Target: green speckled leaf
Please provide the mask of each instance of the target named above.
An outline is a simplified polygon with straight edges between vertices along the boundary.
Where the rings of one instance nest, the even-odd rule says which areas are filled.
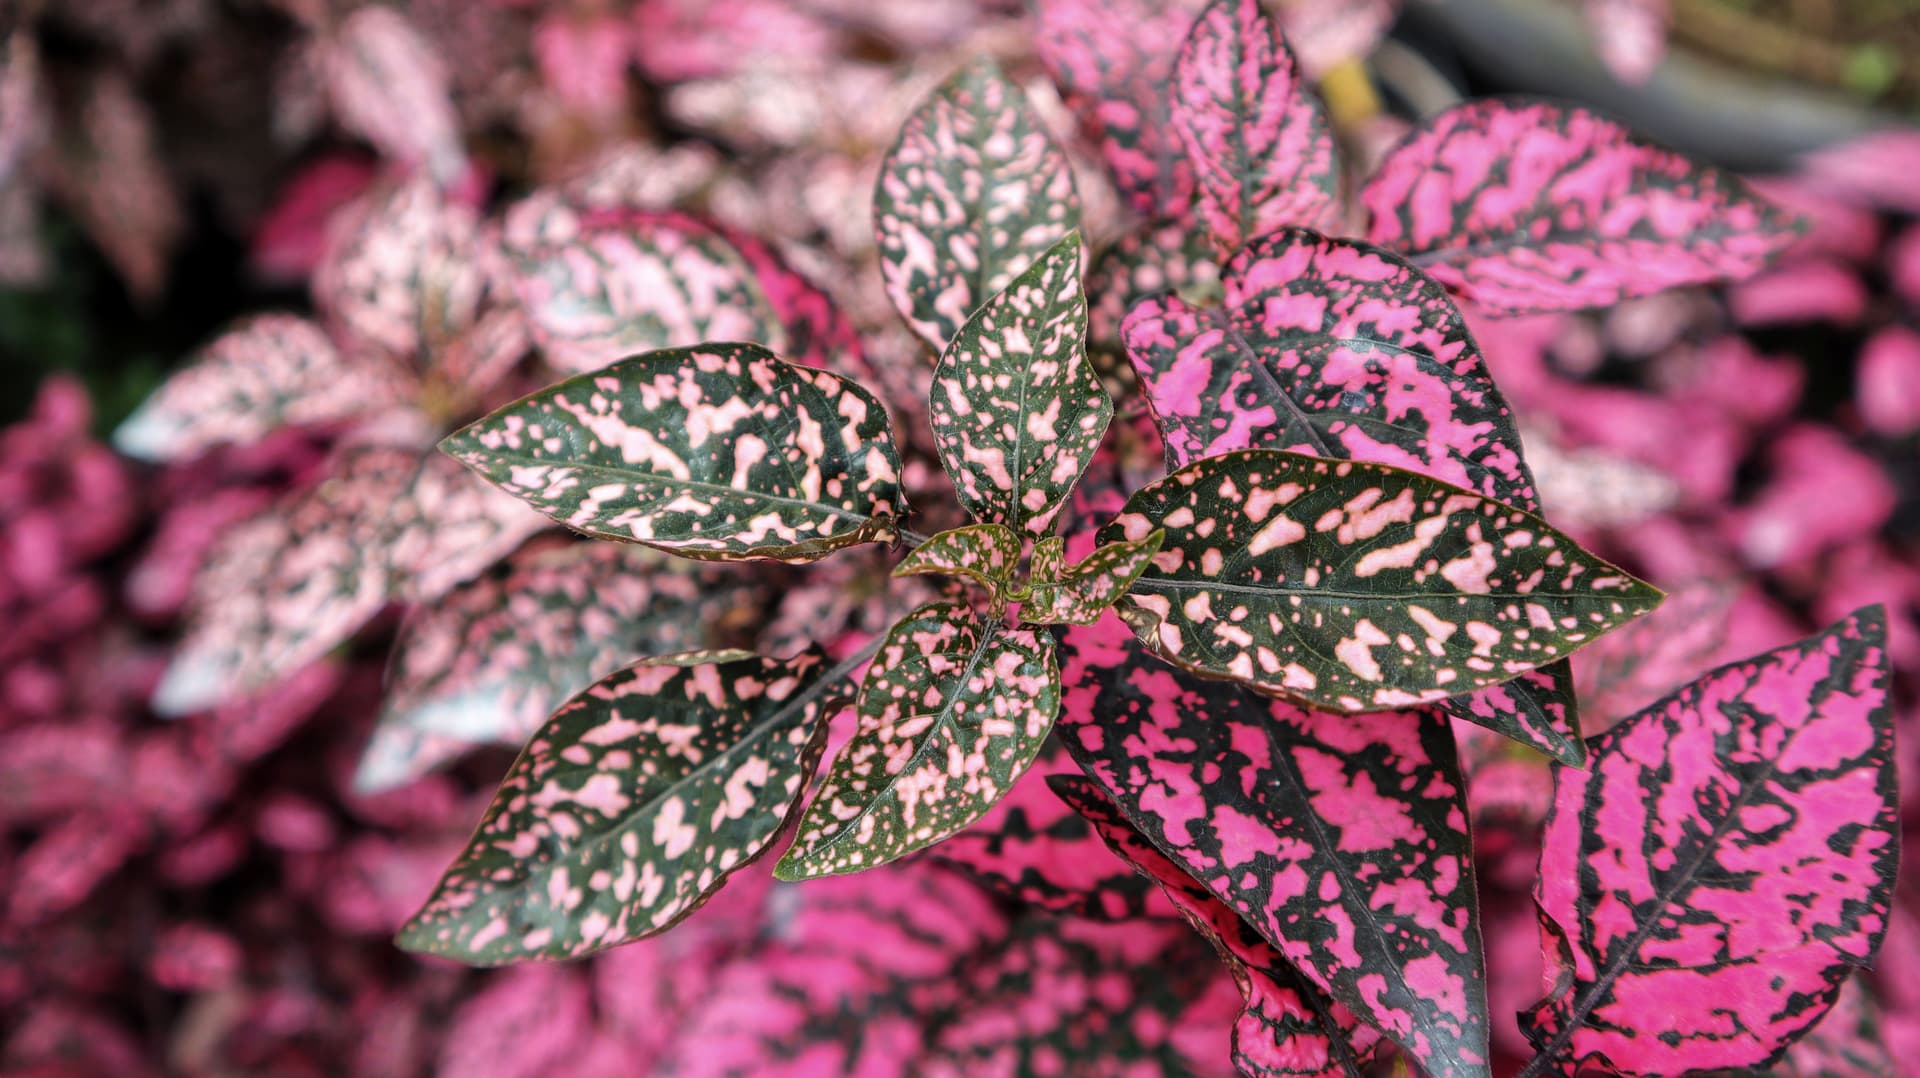
[[[566,526],[598,537],[640,543],[698,559],[812,561],[848,544],[892,540],[896,516],[904,511],[899,460],[886,410],[869,392],[839,375],[787,363],[756,344],[711,343],[648,353],[566,380],[508,406],[445,439],[442,449]]]
[[[894,576],[937,574],[968,578],[984,588],[996,599],[1003,598],[1017,569],[1022,547],[1021,536],[1001,524],[978,524],[965,526],[935,535],[912,551],[894,570]]]
[[[1021,91],[989,61],[979,61],[959,71],[916,109],[882,164],[874,199],[876,237],[886,291],[911,328],[936,350],[943,350],[970,313],[1027,267],[1038,253],[1078,226],[1079,204],[1065,155],[1049,137]]]
[[[1166,543],[1119,609],[1142,643],[1155,654],[1196,673],[1235,680],[1331,710],[1353,712],[1405,707],[1496,684],[1561,658],[1594,638],[1654,609],[1660,592],[1588,553],[1536,516],[1426,476],[1380,465],[1249,449],[1202,459],[1135,493],[1122,513],[1100,532],[1100,540],[1143,539],[1155,528],[1165,528]]]
[[[788,659],[761,658],[736,651],[710,651],[641,662],[606,678],[562,706],[533,739],[508,774],[473,839],[449,870],[424,908],[402,930],[396,941],[405,949],[485,966],[532,958],[576,957],[663,931],[690,913],[773,842],[795,807],[824,746],[826,721],[850,700],[851,683],[816,650]]]
[[[1069,567],[1062,566],[1063,543],[1055,536],[1036,545],[1032,571],[1032,594],[1020,611],[1021,620],[1028,624],[1092,625],[1104,611],[1114,606],[1150,566],[1166,535],[1158,529],[1139,541],[1117,541],[1098,547],[1081,562]]]
[[[1103,436],[1113,414],[1113,404],[1085,353],[1087,310],[1080,274],[1080,243],[1077,231],[1062,239],[971,316],[949,344],[936,371],[930,408],[936,446],[963,505],[976,518],[1035,535],[1046,534]]]
[[[940,841],[983,815],[1030,765],[1041,748],[1060,706],[1060,681],[1052,635],[990,623],[964,603],[943,602],[926,605],[897,623],[886,637],[863,682],[858,703],[859,729],[831,764],[824,785],[801,818],[794,846],[776,866],[775,875],[791,880],[852,872],[883,864]]]

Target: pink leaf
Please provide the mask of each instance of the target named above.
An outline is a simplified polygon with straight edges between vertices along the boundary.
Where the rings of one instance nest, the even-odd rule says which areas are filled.
[[[357,155],[335,154],[317,160],[294,174],[278,191],[273,204],[255,226],[250,249],[251,264],[261,276],[275,282],[298,282],[312,274],[325,254],[328,223],[337,212],[359,199],[375,181],[376,171],[371,163]]]
[[[1436,1076],[1486,1075],[1488,1057],[1484,975],[1463,795],[1450,726],[1431,711],[1332,715],[1254,696],[1228,683],[1198,680],[1151,662],[1112,622],[1067,632],[1061,729],[1067,748],[1144,836],[1236,912],[1312,984],[1406,1049],[1423,1069]],[[1387,931],[1377,912],[1382,903],[1394,909],[1394,931]]]
[[[1043,0],[1039,5],[1036,44],[1040,58],[1083,127],[1096,142],[1128,205],[1144,217],[1186,218],[1191,209],[1195,191],[1192,167],[1172,127],[1169,88],[1177,52],[1201,6],[1198,0]]]
[[[1854,323],[1863,316],[1870,301],[1866,285],[1852,269],[1835,259],[1807,259],[1770,269],[1739,283],[1730,291],[1729,302],[1735,320],[1744,327],[1796,322],[1825,321],[1843,325]]]
[[[1856,375],[1856,401],[1862,417],[1870,429],[1887,437],[1904,437],[1920,430],[1920,333],[1903,326],[1891,326],[1877,332],[1862,348]]]
[[[419,360],[422,366],[474,323],[489,298],[477,215],[470,206],[449,199],[422,179],[384,183],[331,222],[326,253],[313,277],[313,301],[345,341],[367,345],[399,360]]]
[[[1610,71],[1622,82],[1638,85],[1649,80],[1665,55],[1669,19],[1668,0],[1584,0],[1583,11],[1597,51]]]
[[[1287,225],[1322,226],[1335,210],[1338,180],[1332,138],[1318,106],[1273,23],[1256,0],[1214,0],[1196,20],[1174,64],[1169,120],[1185,147],[1196,177],[1199,213],[1223,258],[1257,237]]]
[[[1722,1068],[1765,1067],[1825,1014],[1852,968],[1871,962],[1888,918],[1898,834],[1882,611],[1869,607],[1808,640],[1718,670],[1591,741],[1592,771],[1559,770],[1536,894],[1552,988],[1522,1024],[1553,1070],[1567,1075],[1588,1067],[1629,1075],[1661,1075]]]
[[[1400,0],[1290,0],[1278,10],[1286,41],[1299,58],[1307,75],[1317,79],[1342,62],[1366,58],[1391,27],[1399,13]]]
[[[187,224],[173,182],[161,158],[149,109],[128,78],[113,69],[105,69],[87,84],[77,114],[62,125],[59,146],[51,166],[51,185],[120,273],[135,297],[143,302],[157,299],[167,280],[169,259]]]
[[[386,551],[395,599],[411,603],[429,603],[498,562],[528,538],[551,525],[548,519],[525,503],[488,483],[444,454],[433,454],[424,461],[406,496],[392,505],[386,526]]]
[[[1640,140],[1626,129],[1583,108],[1486,100],[1469,102],[1431,117],[1384,159],[1359,196],[1370,215],[1367,240],[1401,251],[1451,289],[1500,314],[1592,308],[1678,286],[1751,276],[1796,238],[1792,224],[1726,173]]]
[[[383,154],[405,164],[423,166],[435,183],[445,188],[458,180],[467,167],[458,118],[452,105],[447,67],[430,43],[394,8],[372,5],[355,9],[324,44],[321,61],[328,96],[341,125],[366,139]]]
[[[545,85],[567,108],[592,116],[615,116],[628,106],[627,69],[632,47],[630,28],[611,13],[579,18],[563,11],[544,15],[532,32],[532,47]]]

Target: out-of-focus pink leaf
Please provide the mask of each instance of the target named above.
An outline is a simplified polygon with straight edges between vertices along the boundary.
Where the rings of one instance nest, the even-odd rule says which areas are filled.
[[[254,442],[283,426],[315,426],[340,422],[404,403],[413,390],[399,372],[377,357],[344,357],[318,325],[291,315],[260,315],[241,321],[203,348],[191,364],[172,376],[114,432],[115,446],[131,456],[154,461],[190,457],[218,444]]]
[[[484,1074],[501,1078],[539,1078],[567,1065],[592,1025],[588,984],[577,969],[565,966],[527,965],[498,975],[483,989],[465,1001],[449,1019],[439,1061],[439,1074]]]
[[[1085,284],[1089,305],[1089,354],[1118,400],[1136,383],[1136,373],[1126,354],[1121,328],[1129,310],[1145,297],[1162,292],[1173,292],[1189,300],[1220,293],[1220,270],[1205,232],[1184,221],[1127,231],[1093,259]]]
[[[551,526],[550,521],[525,503],[490,484],[444,454],[429,455],[403,499],[392,506],[385,539],[393,596],[402,602],[429,603],[498,562],[529,537]]]
[[[371,191],[356,206],[337,215],[330,225],[326,252],[313,277],[314,304],[346,342],[368,345],[398,360],[417,360],[421,366],[475,322],[487,298],[488,278],[481,258],[478,216],[471,207],[443,196],[431,183],[417,179],[387,182]]]
[[[1899,1065],[1882,1036],[1882,1009],[1863,981],[1864,974],[1856,973],[1847,977],[1826,1016],[1790,1048],[1771,1072],[1781,1078],[1879,1078],[1899,1072]]]
[[[375,181],[377,172],[372,163],[358,156],[335,154],[319,159],[296,173],[279,191],[274,202],[256,226],[249,251],[253,268],[263,277],[276,283],[302,281],[315,271],[324,256],[327,244],[327,226],[334,214],[362,197]]]
[[[1255,238],[1289,225],[1321,227],[1335,209],[1339,179],[1331,134],[1294,57],[1258,0],[1215,0],[1199,15],[1181,48],[1173,70],[1169,121],[1185,148],[1195,175],[1199,214],[1223,258]]]
[[[1908,128],[1894,127],[1864,135],[1815,151],[1801,160],[1801,176],[1817,186],[1885,210],[1909,213],[1920,213],[1920,195],[1912,181],[1915,174],[1920,171],[1920,133]]]
[[[1865,314],[1869,299],[1864,281],[1848,267],[1831,259],[1807,260],[1773,268],[1739,283],[1730,292],[1729,303],[1736,320],[1743,325],[1753,326],[1795,322],[1825,321],[1847,326]]]
[[[1400,0],[1288,0],[1277,12],[1287,43],[1299,58],[1306,73],[1316,80],[1342,62],[1367,57],[1390,28],[1399,13]]]
[[[1898,495],[1883,467],[1833,429],[1805,423],[1792,427],[1773,441],[1768,449],[1769,481],[1753,504],[1738,511],[1728,523],[1744,557],[1755,567],[1770,568],[1792,563],[1851,538],[1877,531],[1894,511]]]
[[[1855,393],[1857,406],[1868,427],[1877,433],[1891,437],[1903,437],[1920,431],[1920,333],[1904,326],[1891,326],[1877,332],[1862,347],[1857,368]]]
[[[1228,683],[1198,680],[1154,663],[1116,626],[1109,624],[1067,631],[1062,735],[1068,750],[1143,835],[1236,912],[1311,983],[1403,1047],[1431,1075],[1486,1075],[1488,1058],[1485,984],[1464,801],[1450,725],[1431,712],[1382,712],[1342,717],[1263,699]],[[1378,914],[1382,902],[1394,909],[1391,932]]]
[[[1697,582],[1673,590],[1657,611],[1575,655],[1574,664],[1584,714],[1592,718],[1591,729],[1602,730],[1680,689],[1712,664],[1727,637],[1737,590],[1724,584]]]
[[[1079,225],[1079,203],[1065,156],[1049,136],[1022,92],[989,60],[970,64],[946,81],[915,109],[883,162],[874,197],[874,228],[886,292],[910,327],[937,352],[945,349],[967,318]]]
[[[545,85],[567,108],[593,117],[617,114],[628,106],[627,69],[633,45],[630,27],[613,14],[575,16],[562,10],[545,14],[532,30],[532,49]]]
[[[1200,0],[1043,0],[1038,6],[1036,45],[1040,58],[1083,127],[1096,142],[1127,204],[1143,217],[1181,219],[1191,212],[1195,191],[1192,167],[1171,123],[1170,85],[1176,56],[1201,6]]]
[[[152,116],[128,78],[113,69],[104,69],[89,81],[75,116],[61,126],[50,170],[52,187],[121,274],[133,296],[143,301],[156,300],[167,281],[168,262],[186,224],[172,180],[159,155]]]
[[[1669,19],[1668,0],[1584,0],[1583,11],[1596,50],[1607,67],[1622,82],[1638,85],[1649,80],[1665,55]]]
[[[1750,277],[1797,237],[1792,222],[1750,193],[1731,175],[1638,139],[1624,128],[1580,107],[1483,99],[1462,104],[1423,121],[1408,140],[1386,156],[1359,196],[1369,213],[1368,240],[1399,251],[1451,288],[1494,312],[1509,314],[1594,307],[1683,285]]]
[[[399,11],[382,5],[369,5],[354,10],[323,43],[320,61],[329,100],[340,125],[365,138],[384,155],[404,164],[420,166],[441,188],[454,184],[468,168],[458,119],[452,104],[446,62]]]
[[[1765,1067],[1827,1012],[1852,968],[1871,962],[1888,918],[1898,834],[1882,612],[1871,607],[1800,643],[1722,668],[1591,741],[1591,771],[1558,770],[1537,889],[1549,993],[1521,1023],[1557,1074],[1593,1067],[1628,1075],[1665,1075],[1704,1069]],[[1738,1021],[1724,1007],[1738,1000]]]
[[[1245,997],[1246,1008],[1233,1033],[1234,1061],[1241,1074],[1252,1076],[1331,1076],[1360,1074],[1359,1060],[1379,1035],[1361,1025],[1354,1015],[1302,981],[1281,954],[1226,904],[1164,854],[1130,824],[1097,783],[1083,776],[1059,775],[1049,781],[1050,788],[1079,815],[1090,822],[1107,845],[1158,887],[1200,934],[1212,943],[1233,971]]]
[[[37,39],[28,29],[13,29],[0,42],[0,188],[12,186],[35,144],[45,134],[46,120],[41,79],[41,64]]]

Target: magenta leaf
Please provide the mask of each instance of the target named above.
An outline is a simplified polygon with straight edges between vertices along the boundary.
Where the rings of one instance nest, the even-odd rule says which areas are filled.
[[[1541,1054],[1526,1073],[1573,1073],[1590,1067],[1624,1075],[1654,1076],[1726,1068],[1767,1066],[1826,1013],[1852,969],[1871,962],[1888,919],[1899,838],[1883,609],[1871,606],[1804,641],[1720,668],[1590,741],[1591,771],[1558,770],[1536,894],[1551,991],[1521,1023]]]
[[[1086,820],[1062,803],[1047,787],[1055,777],[1080,773],[1057,737],[1050,738],[1034,763],[983,817],[929,851],[934,859],[963,870],[979,882],[1021,904],[1055,913],[1106,920],[1123,920],[1172,914],[1156,888],[1115,855]]]
[[[1076,229],[1080,205],[1064,154],[1047,134],[1022,92],[989,61],[977,61],[954,75],[916,109],[883,162],[874,201],[876,239],[887,293],[910,327],[937,351],[944,350],[973,310],[1004,289],[1042,252]]]
[[[1163,891],[1183,917],[1210,942],[1233,970],[1247,1005],[1233,1033],[1234,1063],[1241,1074],[1251,1076],[1359,1076],[1362,1072],[1351,1041],[1378,1039],[1351,1014],[1299,979],[1282,955],[1244,920],[1136,830],[1095,781],[1076,775],[1059,775],[1049,779],[1049,787],[1080,816],[1089,821],[1110,849]]]
[[[550,366],[563,373],[587,373],[634,353],[670,347],[688,347],[704,341],[749,341],[780,350],[786,337],[753,266],[721,234],[678,215],[607,212],[584,216],[576,233],[512,251],[518,294],[535,340]]]
[[[997,601],[1003,601],[1012,585],[1022,551],[1022,541],[1019,535],[1002,524],[972,524],[937,534],[913,549],[893,571],[895,577],[933,573],[970,579],[984,589]]]
[[[569,527],[598,537],[642,543],[686,557],[716,560],[766,559],[801,562],[814,560],[844,546],[893,538],[895,516],[904,511],[899,479],[901,468],[886,411],[870,393],[838,375],[787,363],[758,345],[726,343],[651,352],[554,385],[514,403],[445,439],[441,448],[494,483]]]
[[[794,845],[774,868],[778,878],[792,880],[852,872],[883,864],[940,841],[980,817],[1005,794],[1038,755],[1060,705],[1060,683],[1053,636],[987,621],[963,602],[939,602],[924,606],[901,620],[886,636],[861,685],[858,703],[859,728],[835,758],[820,790],[801,818]]]
[[[1536,513],[1539,504],[1511,414],[1457,308],[1437,284],[1390,253],[1300,230],[1289,230],[1257,241],[1226,267],[1224,306],[1204,309],[1172,296],[1153,297],[1137,305],[1124,324],[1127,346],[1163,432],[1170,467],[1243,447],[1285,449],[1411,468]],[[1481,723],[1577,767],[1583,757],[1568,672],[1555,664],[1496,689],[1446,705],[1456,716]]]
[[[788,820],[823,749],[827,720],[849,700],[845,668],[832,669],[815,650],[784,661],[731,652],[699,652],[638,663],[603,680],[562,706],[536,735],[508,774],[472,841],[397,941],[402,948],[487,966],[532,957],[575,957],[663,931],[696,909],[731,875],[765,851]]]
[[[450,97],[450,80],[443,60],[402,14],[387,6],[368,6],[354,10],[323,45],[321,63],[327,94],[340,125],[366,138],[379,152],[400,162],[424,167],[435,182],[444,187],[459,179],[467,167],[458,118]]]
[[[971,314],[946,347],[935,374],[930,407],[936,446],[964,507],[978,520],[1002,524],[1029,537],[1047,534],[1102,438],[1113,415],[1113,403],[1085,356],[1086,302],[1080,279],[1080,238],[1072,231]]]
[[[1031,595],[1020,610],[1022,623],[1090,625],[1124,596],[1150,565],[1165,539],[1164,532],[1156,531],[1137,541],[1110,542],[1095,549],[1083,560],[1071,566],[1064,565],[1064,542],[1058,537],[1050,537],[1035,545],[1031,566]]]
[[[793,267],[767,242],[736,229],[716,229],[752,268],[770,310],[784,332],[785,354],[797,362],[864,379],[875,374],[864,356],[864,347],[857,329],[828,293]]]
[[[1310,984],[1400,1045],[1425,1072],[1436,1076],[1487,1075],[1485,979],[1465,807],[1450,725],[1433,711],[1334,715],[1252,695],[1229,683],[1196,679],[1145,661],[1145,653],[1110,624],[1067,631],[1061,735],[1074,757],[1144,837],[1252,927]]]
[[[1127,204],[1147,218],[1186,218],[1191,212],[1195,187],[1192,166],[1172,124],[1170,87],[1176,56],[1202,4],[1190,0],[1040,0],[1036,43],[1041,61],[1097,145]]]
[[[1160,551],[1118,610],[1148,650],[1186,669],[1346,713],[1407,706],[1501,683],[1561,658],[1601,634],[1653,609],[1661,593],[1599,559],[1531,514],[1419,474],[1377,465],[1259,449],[1205,458],[1133,494],[1122,513],[1098,533],[1101,542],[1144,539],[1157,528],[1167,533]]]
[[[412,390],[395,370],[380,362],[345,358],[317,325],[296,316],[271,314],[251,317],[231,327],[202,349],[191,364],[172,376],[115,431],[114,445],[128,455],[155,461],[187,458],[219,444],[252,443],[284,426],[319,426],[350,420],[407,400]]]
[[[1338,178],[1331,135],[1293,56],[1258,0],[1215,0],[1199,16],[1180,51],[1173,72],[1170,119],[1195,170],[1199,214],[1223,257],[1252,240],[1286,225],[1322,226],[1336,209]]]
[[[1624,128],[1584,109],[1542,102],[1471,101],[1429,118],[1383,159],[1359,196],[1371,216],[1366,239],[1401,252],[1453,290],[1498,314],[1594,308],[1680,286],[1750,277],[1797,237],[1795,225],[1728,174],[1641,140]]]

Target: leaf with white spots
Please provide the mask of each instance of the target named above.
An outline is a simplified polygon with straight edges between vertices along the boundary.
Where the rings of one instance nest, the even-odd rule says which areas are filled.
[[[774,870],[781,879],[802,879],[857,871],[889,862],[942,840],[981,816],[1011,787],[1039,753],[1059,707],[1060,685],[1052,636],[991,623],[962,602],[942,602],[926,605],[898,622],[885,638],[860,688],[857,733],[834,759],[823,786],[801,819],[794,844]]]
[[[794,810],[823,749],[827,722],[850,698],[851,683],[816,650],[786,660],[712,651],[650,660],[619,671],[572,699],[551,717],[514,764],[468,846],[396,941],[405,949],[485,966],[536,957],[576,957],[665,930],[690,913],[773,842]]]
[[[1794,241],[1798,234],[1790,216],[1755,196],[1734,176],[1641,139],[1625,128],[1586,109],[1532,101],[1474,100],[1433,115],[1384,157],[1358,196],[1370,215],[1366,239],[1401,252],[1452,289],[1497,314],[1595,308],[1677,287],[1751,277]]]
[[[421,176],[379,185],[330,221],[325,252],[313,275],[313,302],[341,340],[422,366],[449,349],[473,327],[495,297],[483,257],[479,217],[473,208],[447,197]]]
[[[1215,0],[1197,18],[1174,65],[1170,119],[1195,170],[1199,215],[1222,253],[1230,253],[1254,238],[1286,225],[1321,226],[1336,210],[1338,179],[1332,136],[1296,60],[1258,0]]]
[[[1130,823],[1097,782],[1082,775],[1056,775],[1048,781],[1053,792],[1094,828],[1109,849],[1158,887],[1194,929],[1211,942],[1233,972],[1247,1005],[1233,1032],[1233,1059],[1241,1074],[1256,1078],[1336,1078],[1362,1075],[1361,1060],[1379,1037],[1345,1008],[1331,1002],[1294,972],[1285,957],[1233,910],[1153,844]]]
[[[945,350],[935,375],[930,408],[936,446],[963,505],[975,518],[1034,535],[1046,534],[1098,445],[1112,417],[1113,404],[1085,353],[1086,301],[1080,278],[1080,240],[1076,231],[1058,242],[969,317]]]
[[[1031,568],[1032,590],[1030,598],[1023,604],[1020,614],[1023,623],[1089,625],[1120,600],[1150,566],[1165,540],[1164,532],[1157,530],[1139,540],[1122,540],[1101,545],[1075,566],[1063,566],[1064,543],[1056,536],[1036,544]]]
[[[1084,771],[1145,839],[1247,924],[1310,985],[1401,1046],[1424,1073],[1438,1078],[1485,1078],[1489,1074],[1486,978],[1464,792],[1450,722],[1431,710],[1342,715],[1307,709],[1144,661],[1145,653],[1118,625],[1068,629],[1064,639],[1061,738]]]
[[[910,327],[936,350],[943,350],[972,312],[1024,270],[1038,254],[1078,226],[1079,203],[1065,155],[1051,139],[1020,90],[988,60],[972,63],[949,79],[914,111],[882,164],[874,199],[876,239],[887,293]]]
[[[894,538],[896,517],[905,510],[900,484],[901,466],[886,411],[870,393],[839,375],[787,363],[755,344],[714,343],[649,353],[555,384],[487,417],[445,439],[441,448],[496,484],[567,526],[597,537],[642,543],[688,558],[809,562],[847,545]]]
[[[114,446],[128,455],[155,462],[192,456],[216,445],[253,443],[284,426],[314,426],[341,423],[405,400],[410,387],[386,364],[345,358],[317,325],[296,316],[271,314],[249,318],[228,329],[201,350],[192,363],[170,377],[114,433]]]
[[[516,289],[536,343],[550,366],[564,373],[589,373],[626,356],[655,349],[692,346],[703,341],[750,341],[777,351],[785,346],[786,334],[752,264],[718,232],[684,215],[620,211],[580,214],[558,238],[527,237],[508,248]]]
[[[1004,598],[1018,567],[1023,542],[1018,534],[1001,524],[976,524],[954,529],[935,535],[909,553],[894,570],[894,576],[937,574],[968,578],[984,588],[997,600]]]
[[[1548,993],[1520,1022],[1542,1056],[1527,1073],[1657,1076],[1768,1066],[1825,1015],[1854,969],[1871,964],[1889,920],[1901,835],[1884,608],[1870,606],[1805,640],[1719,668],[1591,740],[1591,770],[1557,769],[1535,897],[1540,914]]]
[[[1363,245],[1292,228],[1256,241],[1227,265],[1222,306],[1207,309],[1173,296],[1152,297],[1137,304],[1124,323],[1125,342],[1164,435],[1170,468],[1240,448],[1280,449],[1410,468],[1535,513],[1540,506],[1512,416],[1459,312],[1443,288],[1398,257]],[[1558,665],[1447,705],[1450,711],[1578,767],[1582,757],[1569,673]]]
[[[1100,531],[1100,540],[1141,539],[1164,527],[1166,543],[1119,610],[1144,645],[1175,665],[1337,711],[1356,712],[1405,707],[1504,682],[1561,658],[1601,634],[1653,609],[1661,593],[1591,554],[1532,514],[1419,474],[1383,466],[1263,450],[1246,450],[1201,460],[1133,494],[1121,515]]]

